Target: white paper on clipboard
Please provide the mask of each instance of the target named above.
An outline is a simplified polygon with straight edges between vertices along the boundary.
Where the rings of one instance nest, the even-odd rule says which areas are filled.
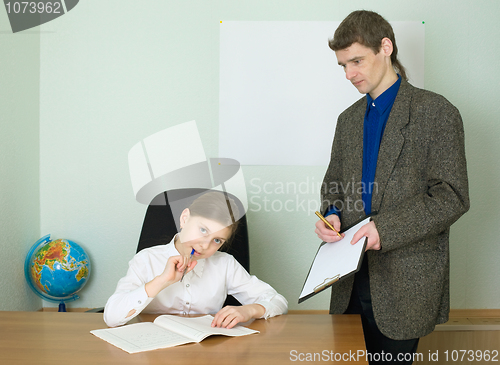
[[[362,237],[356,244],[352,245],[350,243],[355,233],[364,225],[370,222],[370,217],[369,216],[344,232],[345,236],[342,240],[332,243],[322,243],[315,257],[305,282],[299,298],[299,303],[311,297],[315,294],[325,289],[338,280],[358,270],[365,247],[364,241],[367,237]]]

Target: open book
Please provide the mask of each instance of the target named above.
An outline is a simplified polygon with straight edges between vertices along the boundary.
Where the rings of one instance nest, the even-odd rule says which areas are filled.
[[[176,346],[178,345],[196,342],[200,342],[207,337],[213,335],[242,336],[260,332],[241,326],[236,326],[230,329],[222,328],[212,328],[211,324],[214,317],[210,315],[206,315],[201,317],[181,317],[173,315],[162,315],[156,318],[154,322],[147,322],[137,323],[115,328],[104,329],[89,331],[94,335],[129,353],[134,353]]]

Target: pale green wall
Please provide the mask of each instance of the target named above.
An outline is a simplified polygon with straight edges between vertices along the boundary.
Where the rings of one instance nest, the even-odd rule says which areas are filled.
[[[208,157],[215,157],[218,151],[219,27],[221,20],[341,20],[352,10],[363,8],[378,11],[391,21],[426,21],[425,88],[443,94],[460,109],[464,120],[472,206],[470,212],[452,227],[451,295],[453,308],[500,308],[500,291],[498,287],[500,250],[494,228],[500,217],[498,210],[500,169],[495,161],[500,154],[497,89],[500,82],[498,66],[500,30],[497,19],[500,12],[500,1],[350,1],[261,1],[207,0],[177,1],[88,0],[80,3],[70,13],[42,27],[40,74],[40,163],[41,235],[49,233],[58,238],[65,237],[81,243],[90,254],[93,265],[92,276],[79,301],[70,305],[81,307],[102,306],[113,291],[135,250],[145,207],[135,202],[128,173],[127,154],[130,148],[141,139],[169,126],[196,119]],[[292,309],[327,309],[329,300],[327,292],[299,305],[295,304],[312,258],[319,243],[313,232],[315,216],[299,207],[293,212],[256,212],[253,204],[248,215],[251,241],[251,271],[286,296]],[[298,185],[321,181],[326,167],[254,167],[243,167],[250,197],[262,201],[264,196],[255,185],[291,183]],[[276,192],[266,197],[271,201],[319,199],[317,193],[308,187],[303,194]]]
[[[26,253],[39,237],[40,231],[39,153],[39,88],[40,66],[40,36],[38,30],[19,34],[12,34],[6,13],[0,8],[0,253],[0,310],[33,310],[41,308],[43,302],[29,289],[24,277],[23,265]]]

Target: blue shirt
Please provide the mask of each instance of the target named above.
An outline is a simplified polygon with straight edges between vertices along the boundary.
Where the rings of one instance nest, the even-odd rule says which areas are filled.
[[[390,87],[374,100],[366,93],[367,105],[364,120],[363,145],[362,187],[362,198],[366,215],[371,214],[372,198],[373,191],[378,191],[374,183],[377,162],[380,145],[388,118],[401,84],[401,76],[398,74],[398,80]],[[337,214],[340,218],[340,211],[334,206],[330,206],[325,215]]]
[[[367,103],[367,107],[364,119],[363,148],[362,186],[362,198],[364,205],[364,210],[367,215],[371,213],[372,201],[372,193],[377,191],[377,187],[374,184],[378,155],[382,138],[388,118],[401,84],[401,76],[398,75],[398,80],[390,87],[374,100],[366,93]]]

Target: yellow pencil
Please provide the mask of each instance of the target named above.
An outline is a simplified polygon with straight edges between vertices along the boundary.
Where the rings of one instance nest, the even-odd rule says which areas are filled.
[[[339,237],[342,238],[341,234],[321,215],[317,210],[315,213],[330,229],[331,229],[335,232],[336,232]]]

